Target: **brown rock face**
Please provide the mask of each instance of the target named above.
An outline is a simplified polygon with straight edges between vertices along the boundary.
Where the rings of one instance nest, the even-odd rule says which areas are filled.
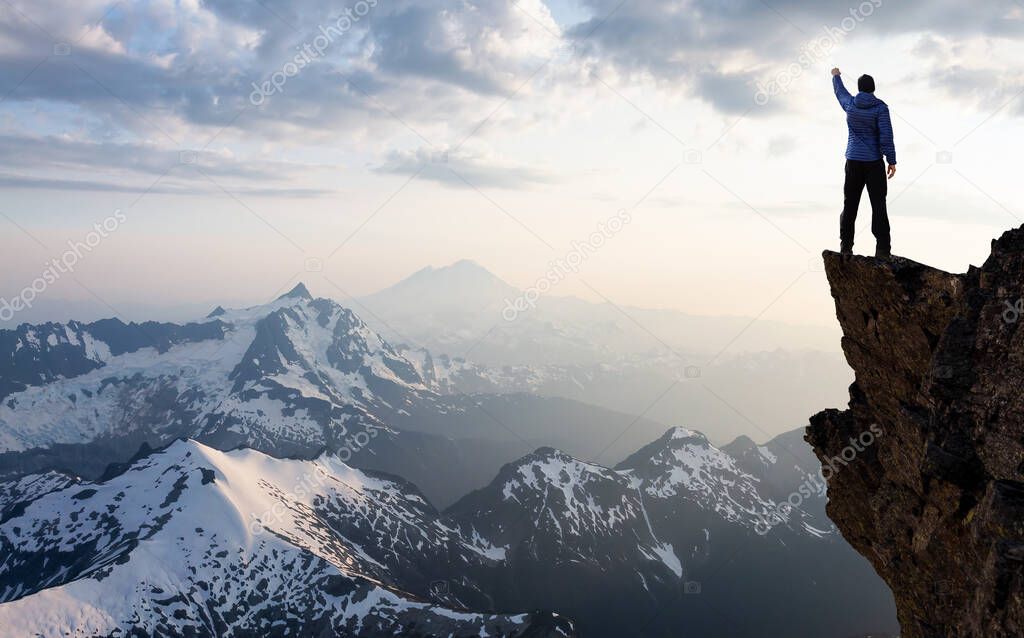
[[[868,559],[894,592],[904,638],[1024,636],[1024,301],[1024,242],[1024,227],[1007,232],[993,243],[991,256],[980,269],[972,267],[966,274],[951,274],[897,257],[891,264],[860,256],[846,262],[830,251],[823,258],[843,333],[842,348],[856,375],[846,411],[827,410],[812,417],[806,437],[823,463],[828,484],[828,513],[851,544]]]

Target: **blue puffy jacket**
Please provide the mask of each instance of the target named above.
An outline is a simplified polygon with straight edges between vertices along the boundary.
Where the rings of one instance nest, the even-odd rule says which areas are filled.
[[[885,157],[889,164],[896,165],[895,146],[889,110],[887,105],[870,93],[861,92],[854,97],[847,91],[839,75],[835,75],[833,81],[835,94],[841,106],[846,113],[849,132],[846,158],[851,160],[866,161],[877,161]]]

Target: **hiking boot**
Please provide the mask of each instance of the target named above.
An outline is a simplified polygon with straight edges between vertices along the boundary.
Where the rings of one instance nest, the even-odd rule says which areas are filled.
[[[890,261],[892,257],[890,249],[880,246],[876,246],[875,258],[884,261]]]

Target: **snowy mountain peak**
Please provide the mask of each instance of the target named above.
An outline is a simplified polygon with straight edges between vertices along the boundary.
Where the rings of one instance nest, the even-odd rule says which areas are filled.
[[[525,544],[532,545],[535,539],[545,539],[545,547],[532,547],[530,551],[551,556],[589,554],[584,548],[600,545],[621,537],[625,530],[635,528],[642,517],[638,491],[632,488],[628,477],[604,467],[581,461],[552,448],[542,448],[531,454],[505,466],[488,486],[465,497],[447,511],[461,526],[467,535],[480,534],[494,547],[516,547]]]
[[[304,283],[300,282],[288,292],[278,297],[278,300],[289,299],[301,299],[312,300],[313,297],[307,288]]]
[[[543,446],[538,448],[530,455],[523,458],[520,462],[525,462],[528,460],[539,459],[544,460],[549,459],[553,459],[568,463],[583,463],[570,455],[556,448],[548,446]]]
[[[650,463],[655,459],[667,459],[673,456],[673,451],[691,447],[698,448],[713,448],[706,436],[701,432],[678,426],[669,429],[661,437],[642,448],[617,465],[616,470],[627,470],[640,468]]]
[[[685,427],[678,426],[669,430],[666,435],[670,441],[684,441],[696,443],[702,443],[709,444],[707,437],[703,433],[685,428]]]
[[[478,262],[471,259],[461,259],[448,266],[436,269],[440,271],[447,270],[456,273],[473,274],[490,278],[499,279],[492,272]]]
[[[424,274],[432,274],[435,276],[448,276],[457,275],[483,277],[491,279],[499,279],[494,274],[478,262],[471,259],[460,259],[446,266],[435,267],[429,266],[418,271],[414,276]]]
[[[251,450],[221,452],[189,439],[145,456],[106,482],[74,484],[49,475],[22,482],[19,504],[0,524],[0,623],[6,636],[53,635],[309,635],[311,626],[320,627],[316,634],[355,636],[413,635],[508,636],[527,633],[537,618],[456,612],[446,606],[484,605],[478,585],[431,591],[429,578],[454,563],[472,567],[492,565],[478,546],[452,533],[414,488],[391,479],[356,470],[328,455],[312,461],[275,459]],[[561,621],[562,634],[544,631],[539,636],[572,635],[571,625]]]
[[[486,292],[505,292],[513,288],[486,268],[473,260],[463,259],[447,266],[437,267],[427,267],[422,269],[396,285],[396,287],[409,288],[425,286],[429,287],[438,286],[456,286],[461,290],[472,294]]]
[[[733,456],[711,444],[703,434],[683,428],[673,428],[656,441],[642,448],[617,466],[618,471],[627,472],[643,484],[644,491],[652,498],[667,499],[681,498],[699,505],[702,509],[715,512],[728,521],[753,527],[775,508],[775,503],[761,492],[760,479],[745,471]]]
[[[417,316],[436,316],[443,322],[445,317],[457,316],[469,309],[475,312],[494,307],[500,308],[504,299],[518,296],[519,291],[479,264],[469,260],[462,260],[447,266],[423,268],[390,287],[361,299],[366,307],[372,308],[377,316],[393,318],[406,315],[413,309]],[[450,321],[444,324],[450,327]]]
[[[509,479],[505,484],[504,491],[507,498],[520,484],[535,490],[551,487],[566,488],[571,490],[595,481],[618,481],[619,477],[612,470],[599,465],[582,461],[554,448],[548,447],[541,447],[531,454],[510,465],[513,470]]]
[[[392,420],[393,413],[434,397],[412,364],[350,310],[329,299],[312,299],[301,283],[291,293],[267,304],[237,310],[219,309],[218,317],[196,324],[124,324],[116,320],[23,327],[17,331],[0,332],[0,452],[47,448],[61,444],[87,445],[110,436],[122,421],[130,424],[131,430],[119,431],[117,460],[127,459],[144,440],[157,448],[177,437],[195,437],[219,447],[248,446],[281,455],[311,455],[358,430]],[[18,473],[66,467],[87,477],[98,476],[110,460],[79,453],[69,460],[48,461],[43,457]]]

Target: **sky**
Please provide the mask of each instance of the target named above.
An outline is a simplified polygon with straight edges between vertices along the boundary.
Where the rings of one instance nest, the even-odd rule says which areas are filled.
[[[861,73],[871,73],[893,114],[899,170],[889,189],[894,253],[957,272],[986,259],[991,239],[1024,221],[1018,152],[1022,134],[1024,5],[1018,2],[755,0],[410,0],[180,1],[0,0],[0,309],[37,281],[31,310],[0,314],[1,325],[94,312],[138,320],[183,309],[260,303],[304,280],[315,294],[338,299],[375,292],[422,268],[471,258],[521,289],[531,287],[557,262],[579,252],[578,271],[547,293],[710,315],[740,315],[819,325],[836,322],[819,253],[837,248],[846,130],[828,70],[837,65],[852,92]],[[869,208],[864,197],[855,251],[872,253]],[[39,282],[56,258],[64,268]]]

